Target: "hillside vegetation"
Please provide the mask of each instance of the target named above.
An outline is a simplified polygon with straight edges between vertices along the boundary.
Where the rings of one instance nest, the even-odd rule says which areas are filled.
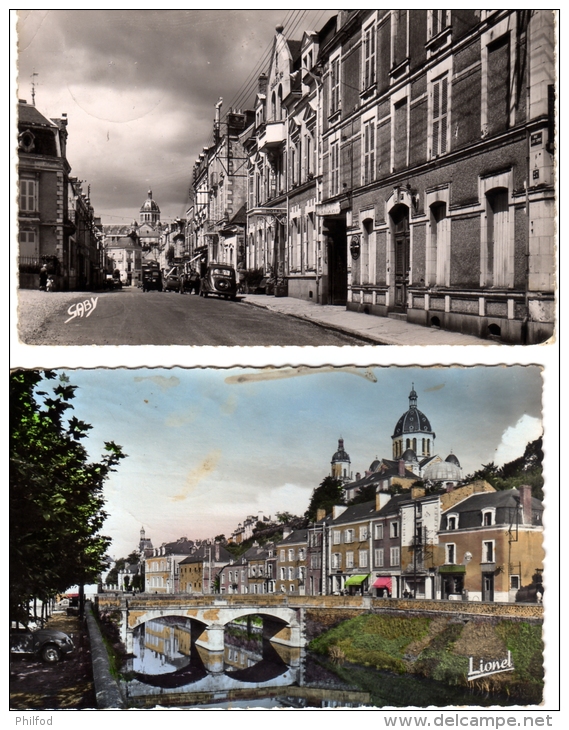
[[[357,674],[351,676],[350,671],[357,665],[396,673],[417,675],[452,686],[470,687],[475,691],[498,693],[520,698],[524,704],[537,704],[541,702],[543,689],[543,645],[541,624],[497,619],[464,621],[455,617],[397,617],[373,614],[364,614],[345,621],[314,639],[309,645],[310,650],[327,658],[345,680],[347,672],[351,680],[358,685]],[[472,682],[467,681],[469,658],[473,657],[475,667],[480,660],[504,659],[509,649],[515,670],[481,678]]]

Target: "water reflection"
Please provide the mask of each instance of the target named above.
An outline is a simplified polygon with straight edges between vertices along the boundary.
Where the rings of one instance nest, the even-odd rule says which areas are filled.
[[[124,684],[125,693],[132,706],[269,707],[285,707],[289,708],[318,707],[407,706],[424,707],[428,706],[467,705],[485,706],[515,704],[505,698],[475,696],[466,688],[454,687],[408,675],[394,675],[372,669],[345,664],[341,667],[332,667],[324,660],[308,655],[303,651],[264,639],[260,618],[256,624],[230,624],[225,627],[223,651],[211,651],[196,643],[204,629],[204,625],[179,617],[164,617],[145,623],[134,632],[133,654],[125,668],[129,679]]]

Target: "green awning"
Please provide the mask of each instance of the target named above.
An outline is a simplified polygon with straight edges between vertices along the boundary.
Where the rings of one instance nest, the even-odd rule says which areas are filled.
[[[345,583],[345,586],[360,585],[368,578],[370,574],[364,575],[353,575],[348,578]]]
[[[462,565],[443,565],[438,568],[440,574],[461,574],[466,573],[466,566]]]

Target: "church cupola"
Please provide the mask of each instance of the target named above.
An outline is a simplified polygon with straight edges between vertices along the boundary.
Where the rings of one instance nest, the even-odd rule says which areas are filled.
[[[140,224],[146,223],[155,224],[160,222],[160,209],[156,202],[153,200],[151,188],[148,190],[148,197],[140,209]]]
[[[344,441],[341,437],[338,441],[338,449],[334,454],[331,461],[331,476],[345,483],[352,481],[351,463],[350,458],[344,448]]]
[[[392,447],[393,459],[400,459],[408,450],[412,450],[419,460],[434,455],[434,448],[435,434],[426,415],[419,410],[417,406],[418,396],[413,383],[409,396],[409,408],[399,419],[395,427],[392,437]]]

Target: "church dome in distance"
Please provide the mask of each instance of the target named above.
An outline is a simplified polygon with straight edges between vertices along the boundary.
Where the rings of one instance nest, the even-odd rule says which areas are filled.
[[[370,464],[369,470],[368,471],[372,473],[377,471],[381,463],[377,458]]]
[[[401,458],[405,461],[408,462],[413,461],[417,461],[417,456],[414,450],[410,448],[403,453],[403,454]]]
[[[429,465],[423,472],[423,479],[426,481],[439,482],[459,482],[462,478],[461,467],[454,463],[455,462],[444,461]]]
[[[409,396],[410,407],[399,419],[396,425],[392,439],[404,434],[419,433],[424,433],[433,434],[430,422],[426,415],[417,408],[417,394],[413,386]]]
[[[451,452],[447,457],[446,456],[445,462],[454,464],[460,468],[460,463],[457,457]]]
[[[350,457],[344,449],[344,441],[341,437],[338,441],[338,450],[334,454],[332,458],[332,463],[341,462],[350,462]]]
[[[153,212],[160,213],[159,207],[152,197],[152,190],[148,190],[148,197],[140,209],[140,212]]]

